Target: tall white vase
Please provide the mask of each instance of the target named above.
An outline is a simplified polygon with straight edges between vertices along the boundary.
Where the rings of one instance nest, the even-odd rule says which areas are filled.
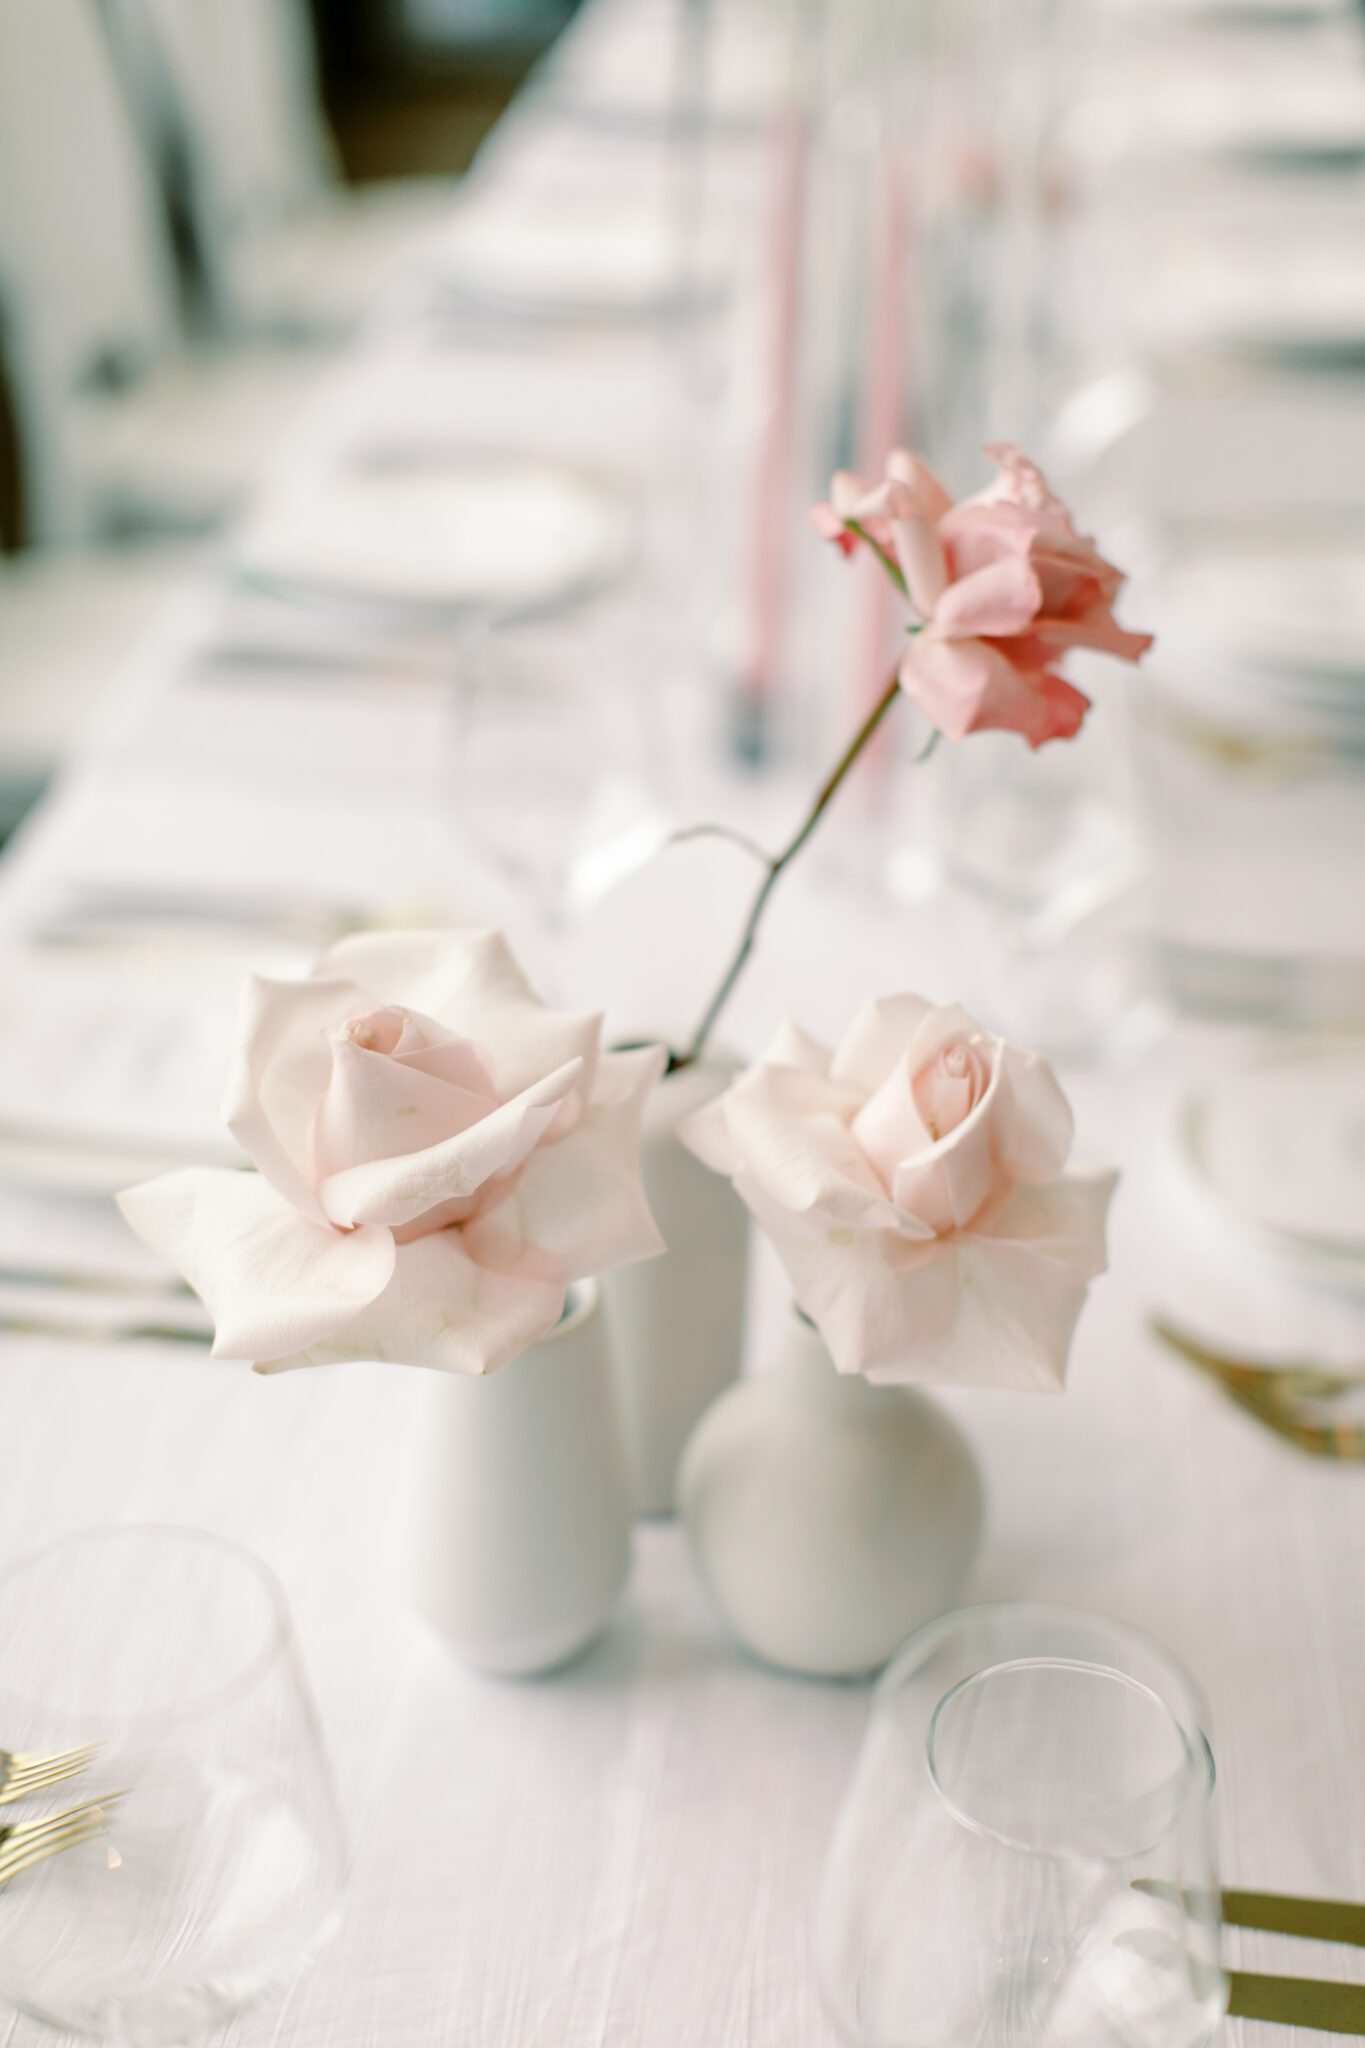
[[[608,1274],[603,1282],[621,1398],[622,1415],[637,1513],[666,1514],[674,1510],[678,1464],[687,1438],[703,1412],[738,1376],[742,1359],[749,1242],[748,1214],[728,1181],[701,1165],[677,1138],[677,1123],[720,1093],[736,1070],[736,1063],[717,1059],[663,1077],[648,1101],[642,1136],[642,1176],[651,1207],[669,1250],[658,1257]]]
[[[629,1481],[598,1286],[584,1283],[557,1328],[506,1368],[485,1378],[423,1371],[413,1440],[409,1498],[408,1569],[415,1605],[463,1661],[492,1673],[525,1674],[548,1670],[574,1656],[602,1630],[626,1582],[630,1568],[632,1512]]]
[[[873,1387],[863,1377],[838,1374],[817,1331],[795,1315],[778,1369],[741,1382],[707,1413],[687,1446],[679,1481],[680,1506],[698,1572],[727,1626],[746,1648],[768,1663],[805,1675],[850,1676],[877,1671],[916,1628],[957,1605],[981,1539],[982,1491],[974,1458],[958,1427],[926,1396],[912,1389]]]

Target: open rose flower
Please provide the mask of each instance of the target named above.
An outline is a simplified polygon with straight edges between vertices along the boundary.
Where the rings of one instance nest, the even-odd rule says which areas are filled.
[[[956,504],[925,464],[902,450],[892,454],[880,485],[844,473],[835,478],[830,502],[814,509],[815,530],[850,553],[862,541],[873,547],[904,590],[920,625],[900,665],[900,686],[937,728],[954,740],[984,728],[1018,731],[1032,746],[1075,735],[1090,701],[1059,675],[1056,664],[1073,648],[1088,648],[1136,662],[1151,644],[1151,636],[1124,631],[1111,610],[1124,579],[1074,527],[1069,512],[1034,464],[1008,443],[987,450],[1000,469],[996,480],[978,495]]]
[[[1048,1065],[980,1029],[965,1011],[906,995],[866,1005],[834,1054],[788,1024],[758,1062],[680,1128],[684,1142],[707,1164],[730,1179],[783,1260],[798,1304],[817,1325],[839,1370],[882,1382],[957,1382],[1056,1388],[1063,1384],[1072,1334],[1089,1283],[1105,1266],[1104,1221],[1115,1177],[1063,1174],[1072,1134],[1071,1112]]]
[[[119,1197],[132,1228],[187,1276],[216,1321],[215,1355],[253,1360],[262,1371],[354,1359],[389,1360],[477,1374],[497,1370],[559,1321],[569,1282],[662,1250],[639,1179],[639,1128],[645,1101],[662,1067],[662,1051],[604,1052],[600,1017],[552,1012],[537,1001],[499,934],[359,934],[331,948],[306,981],[251,980],[246,991],[240,1047],[225,1106],[226,1120],[258,1171],[182,1169]]]

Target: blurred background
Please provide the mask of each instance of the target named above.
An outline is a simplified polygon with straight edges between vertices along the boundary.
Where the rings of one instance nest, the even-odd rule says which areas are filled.
[[[0,0],[0,830],[12,835],[65,763],[136,814],[140,891],[191,861],[192,822],[150,834],[166,788],[213,782],[219,891],[319,889],[284,835],[259,873],[241,852],[244,820],[282,778],[378,814],[384,760],[426,763],[443,856],[395,854],[383,879],[347,873],[346,904],[374,916],[411,901],[510,921],[553,979],[623,981],[620,907],[689,819],[768,838],[780,831],[889,668],[898,622],[868,563],[841,568],[809,539],[805,512],[836,465],[875,471],[894,444],[919,446],[960,496],[985,481],[989,440],[1025,444],[1132,578],[1124,622],[1159,634],[1145,670],[1077,676],[1097,702],[1081,742],[1034,759],[1003,737],[913,763],[925,737],[908,718],[861,770],[819,854],[823,878],[881,915],[891,951],[928,960],[1002,1025],[1063,1053],[1126,1057],[1180,1012],[1322,1027],[1365,1018],[1361,877],[1365,662],[1365,16],[1355,0],[490,0]],[[671,904],[693,922],[729,918],[742,852],[705,848]],[[34,864],[88,895],[89,852],[50,853]],[[137,805],[131,766],[175,754],[177,772]],[[672,1013],[667,968],[622,1002]]]

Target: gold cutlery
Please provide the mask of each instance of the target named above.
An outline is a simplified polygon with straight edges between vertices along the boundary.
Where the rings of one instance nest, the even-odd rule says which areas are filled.
[[[1334,1980],[1320,1980],[1232,1969],[1225,1972],[1229,1986],[1228,2014],[1233,2018],[1365,2036],[1365,1985]],[[1220,1894],[1224,1925],[1297,1938],[1365,1948],[1365,1904],[1228,1888]],[[1194,1910],[1199,1900],[1178,1887],[1154,1880],[1139,1880],[1135,1888]]]
[[[0,1805],[10,1804],[82,1773],[97,1754],[99,1744],[92,1743],[53,1754],[15,1753],[0,1749]]]
[[[1365,2035],[1365,1985],[1245,1972],[1229,1971],[1230,1994],[1227,2010],[1230,2017],[1345,2034]]]
[[[0,1829],[0,1888],[24,1871],[57,1854],[104,1834],[111,1811],[125,1794],[119,1791],[33,1822],[12,1824]]]
[[[1365,1947],[1365,1904],[1238,1890],[1225,1890],[1222,1895],[1223,1919],[1229,1925],[1288,1936]]]
[[[1365,1418],[1321,1413],[1323,1407],[1365,1392],[1365,1376],[1332,1370],[1306,1361],[1256,1362],[1224,1354],[1160,1317],[1151,1320],[1152,1332],[1196,1369],[1215,1381],[1234,1402],[1275,1432],[1310,1454],[1344,1461],[1365,1460]]]

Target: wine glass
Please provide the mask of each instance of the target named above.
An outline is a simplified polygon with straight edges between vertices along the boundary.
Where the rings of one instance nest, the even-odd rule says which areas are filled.
[[[1218,1954],[1220,1912],[1210,1819],[1214,1772],[1199,1701],[1185,1675],[1140,1634],[1094,1617],[1045,1606],[984,1607],[949,1616],[916,1634],[880,1681],[861,1758],[836,1830],[819,1909],[817,1948],[822,1989],[831,2018],[849,2048],[1201,2048],[1213,2039],[1227,1999]]]
[[[658,688],[645,650],[632,644],[629,635],[594,621],[586,627],[557,619],[490,624],[467,635],[459,651],[454,704],[454,823],[470,850],[527,899],[549,932],[560,930],[657,853],[671,828],[659,794],[665,745]]]
[[[0,1995],[28,2014],[71,2032],[141,2048],[195,2043],[258,1997],[284,1986],[336,1926],[345,1883],[346,1855],[341,1825],[283,1594],[272,1574],[246,1550],[194,1529],[145,1525],[98,1530],[63,1539],[14,1563],[0,1577],[0,1727],[6,1747],[52,1753],[97,1740],[101,1748],[76,1797],[114,1796],[106,1834],[24,1872],[3,1891]]]

